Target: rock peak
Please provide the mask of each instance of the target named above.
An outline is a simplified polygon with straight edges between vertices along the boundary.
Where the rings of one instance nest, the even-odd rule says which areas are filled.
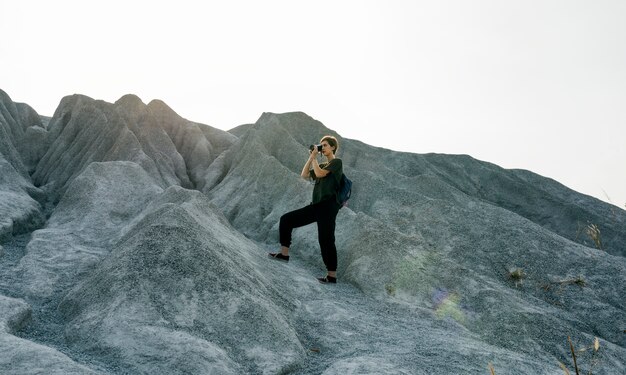
[[[125,108],[140,108],[145,107],[145,105],[141,99],[137,96],[133,94],[127,94],[118,99],[115,103],[115,105],[124,107]]]

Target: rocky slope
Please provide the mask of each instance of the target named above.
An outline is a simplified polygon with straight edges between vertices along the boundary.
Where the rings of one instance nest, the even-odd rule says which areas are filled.
[[[498,374],[560,374],[559,361],[573,368],[566,337],[580,347],[589,346],[597,336],[601,344],[593,374],[613,374],[626,372],[626,212],[528,171],[506,169],[462,155],[398,153],[341,137],[304,113],[263,114],[258,121],[226,132],[183,119],[159,100],[146,104],[130,94],[112,104],[77,95],[64,98],[51,119],[42,118],[25,104],[14,103],[0,90],[0,351],[0,373],[17,374],[46,372],[62,374],[188,373],[421,374],[487,373],[487,363],[493,363]],[[319,285],[313,278],[323,273],[315,226],[296,230],[289,265],[267,259],[266,252],[277,247],[278,220],[283,213],[309,203],[312,187],[298,176],[310,145],[327,133],[339,136],[345,173],[354,181],[353,198],[338,216],[339,285],[330,287]],[[586,231],[591,223],[601,229],[602,250]],[[578,363],[587,371],[591,363],[591,352],[583,352]]]

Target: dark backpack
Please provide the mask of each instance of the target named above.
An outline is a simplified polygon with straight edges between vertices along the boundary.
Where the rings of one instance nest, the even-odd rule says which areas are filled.
[[[337,196],[338,203],[340,204],[340,208],[346,206],[347,206],[349,198],[350,198],[351,194],[352,181],[347,178],[345,174],[342,175]]]

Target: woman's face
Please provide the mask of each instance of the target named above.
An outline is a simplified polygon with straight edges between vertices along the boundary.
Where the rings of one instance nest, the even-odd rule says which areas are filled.
[[[334,148],[326,141],[324,141],[321,143],[322,147],[322,153],[323,155],[328,157],[328,156],[333,154],[333,150]]]

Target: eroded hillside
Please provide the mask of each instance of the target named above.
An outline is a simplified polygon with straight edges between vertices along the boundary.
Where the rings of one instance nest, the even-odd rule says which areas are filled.
[[[462,155],[398,153],[342,137],[304,113],[263,114],[258,121],[226,132],[183,119],[159,100],[146,104],[131,94],[112,104],[78,95],[63,98],[52,119],[43,119],[27,105],[14,102],[0,90],[0,353],[0,372],[12,374],[37,373],[41,367],[58,374],[190,373],[421,374],[485,373],[490,361],[499,373],[560,374],[559,361],[573,369],[567,339],[568,335],[580,347],[590,345],[597,336],[601,344],[593,374],[623,373],[626,368],[626,260],[626,212],[528,171],[506,169]],[[317,284],[314,277],[323,272],[315,226],[296,230],[290,264],[276,264],[265,255],[277,245],[278,220],[283,213],[309,203],[312,187],[298,176],[310,145],[327,133],[339,136],[345,173],[355,182],[349,207],[340,211],[337,222],[340,284],[333,288]],[[601,229],[602,250],[585,230],[591,223]],[[588,371],[590,362],[581,354],[581,366]]]

